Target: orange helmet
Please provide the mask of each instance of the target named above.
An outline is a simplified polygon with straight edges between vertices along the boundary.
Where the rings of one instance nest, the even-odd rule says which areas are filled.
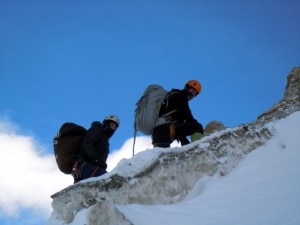
[[[201,91],[201,86],[200,82],[199,82],[196,80],[191,80],[187,82],[186,85],[187,86],[194,88],[198,93],[198,95]]]

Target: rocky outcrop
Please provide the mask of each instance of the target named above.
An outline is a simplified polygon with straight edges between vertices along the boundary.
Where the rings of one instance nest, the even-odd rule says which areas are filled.
[[[271,125],[267,122],[282,118],[300,109],[300,97],[299,93],[300,72],[300,68],[294,68],[288,76],[288,83],[282,100],[276,104],[269,110],[258,117],[257,121],[231,129],[225,129],[222,123],[216,122],[217,125],[215,130],[211,129],[211,134],[196,142],[189,145],[189,147],[172,149],[159,152],[156,160],[143,171],[139,171],[129,176],[124,176],[112,173],[105,175],[103,179],[73,185],[51,196],[53,200],[52,204],[53,210],[60,220],[70,223],[74,218],[78,212],[85,208],[90,208],[88,216],[89,224],[133,224],[117,209],[116,205],[121,204],[171,204],[181,201],[187,194],[190,189],[203,177],[218,174],[222,176],[228,174],[248,153],[262,145],[271,138],[274,132]],[[138,155],[126,161],[128,168],[134,163],[139,163]],[[144,151],[138,154],[146,154]],[[148,184],[150,180],[152,185]]]
[[[287,82],[284,94],[283,99],[281,100],[272,107],[267,111],[263,113],[259,116],[258,117],[256,122],[262,124],[285,117],[292,113],[296,111],[299,111],[300,107],[300,67],[294,67],[290,73],[287,77]]]
[[[218,121],[213,121],[209,122],[206,126],[204,130],[204,134],[207,135],[211,134],[217,131],[221,131],[221,130],[225,129],[225,127],[223,123]]]

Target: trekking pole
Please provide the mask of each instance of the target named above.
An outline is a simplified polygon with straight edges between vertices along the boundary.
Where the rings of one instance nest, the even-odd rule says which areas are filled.
[[[135,141],[135,137],[134,135],[133,146],[133,155],[131,156],[134,156],[134,151]]]
[[[138,131],[137,126],[138,128],[137,124],[136,115],[136,110],[135,113],[134,126],[133,124],[134,128],[134,132],[133,147],[133,155],[131,156],[134,156],[134,150],[136,138],[137,132]]]

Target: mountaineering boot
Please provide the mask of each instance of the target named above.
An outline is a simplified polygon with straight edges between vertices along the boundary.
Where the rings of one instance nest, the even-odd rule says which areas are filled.
[[[191,135],[191,142],[193,142],[201,139],[204,135],[200,133],[196,132],[195,133]]]

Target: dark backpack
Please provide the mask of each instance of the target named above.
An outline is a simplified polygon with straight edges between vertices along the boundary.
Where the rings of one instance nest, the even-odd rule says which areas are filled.
[[[74,123],[69,122],[65,122],[60,128],[59,131],[53,140],[53,145],[56,162],[60,171],[66,174],[71,174],[72,172],[72,167],[80,150],[82,142],[84,138],[87,131],[84,127],[81,126]]]

